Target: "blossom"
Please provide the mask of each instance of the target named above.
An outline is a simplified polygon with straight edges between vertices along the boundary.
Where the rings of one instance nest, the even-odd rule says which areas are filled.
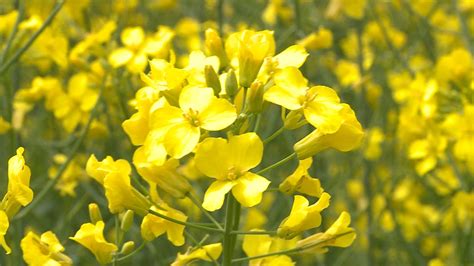
[[[282,106],[290,110],[302,110],[307,121],[324,133],[333,133],[338,130],[343,122],[343,118],[341,114],[343,107],[337,94],[333,89],[325,86],[320,86],[308,87],[308,82],[303,76],[301,72],[295,67],[288,67],[276,72],[274,76],[275,85],[267,90],[264,95],[265,100]]]
[[[170,266],[182,266],[187,265],[191,262],[197,260],[212,261],[216,261],[219,257],[222,252],[222,243],[216,243],[214,244],[210,244],[197,248],[189,250],[185,254],[179,253],[175,261]]]
[[[313,161],[311,157],[300,161],[296,170],[281,183],[279,187],[280,191],[290,194],[297,192],[308,195],[312,196],[319,197],[324,190],[321,186],[319,179],[313,178],[309,175],[308,170],[310,168]]]
[[[64,250],[64,248],[59,241],[54,233],[50,231],[45,232],[39,236],[30,230],[21,241],[21,246],[23,253],[23,258],[28,265],[35,265],[40,266],[40,265],[63,266],[72,265],[72,261],[69,257],[62,253]]]
[[[178,224],[167,220],[153,214],[147,214],[143,219],[141,225],[141,234],[144,240],[150,241],[156,238],[165,233],[172,244],[176,246],[182,246],[185,242],[184,235],[183,237],[185,227],[184,225]],[[156,212],[161,214],[186,223],[187,218],[188,217],[179,211],[164,205],[161,205],[162,209],[159,209],[153,206],[151,209]]]
[[[113,255],[118,249],[116,245],[108,242],[106,240],[104,237],[103,232],[105,224],[101,221],[99,221],[95,224],[89,223],[83,224],[73,237],[70,237],[70,239],[75,241],[91,251],[95,256],[97,260],[100,264],[106,264],[111,262]]]
[[[166,150],[173,158],[180,158],[190,153],[198,143],[201,135],[200,130],[201,128],[205,130],[214,131],[222,130],[232,124],[235,120],[237,116],[235,107],[231,103],[224,99],[217,98],[214,94],[212,88],[185,87],[179,97],[179,107],[167,106],[158,109],[151,114],[151,127],[159,132],[165,132],[163,142]]]
[[[204,197],[203,207],[211,212],[221,208],[226,194],[231,190],[234,197],[245,207],[251,207],[257,205],[262,200],[262,194],[266,189],[270,183],[270,181],[259,175],[249,172],[249,170],[255,167],[260,163],[263,153],[263,144],[257,134],[253,133],[247,133],[240,135],[232,136],[227,140],[220,138],[207,138],[198,146],[195,157],[196,165],[199,170],[205,175],[216,179],[207,190]]]

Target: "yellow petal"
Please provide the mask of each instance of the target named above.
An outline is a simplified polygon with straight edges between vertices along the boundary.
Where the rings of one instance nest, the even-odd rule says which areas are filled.
[[[195,148],[199,141],[200,135],[200,129],[194,126],[189,123],[185,122],[185,123],[180,124],[173,127],[166,133],[164,141],[164,145],[166,150],[168,154],[174,158],[178,159],[190,153]]]
[[[307,121],[319,130],[324,133],[332,133],[336,132],[344,121],[343,117],[340,113],[343,107],[339,102],[339,98],[334,90],[328,87],[322,86],[316,86],[311,88],[308,92],[309,95],[315,95],[311,101],[307,103],[307,106],[304,110],[304,114]]]
[[[207,107],[202,110],[198,117],[201,124],[201,128],[211,131],[216,131],[221,130],[227,127],[233,123],[237,119],[236,109],[231,103],[224,99],[220,99],[214,98]]]
[[[232,192],[236,199],[245,207],[251,207],[256,205],[261,202],[263,192],[266,190],[270,183],[270,181],[263,177],[252,173],[248,172],[243,176],[239,177],[237,180],[237,185],[232,188]]]
[[[204,196],[203,205],[202,203],[203,208],[204,208],[209,211],[213,211],[217,210],[221,208],[224,202],[225,196],[236,184],[235,182],[231,181],[223,181],[217,180],[212,183],[207,190]]]
[[[2,246],[7,254],[9,254],[11,253],[11,249],[7,244],[4,238],[9,226],[9,222],[8,218],[6,214],[3,210],[0,210],[0,246]]]
[[[278,63],[278,68],[294,67],[298,68],[302,66],[304,63],[309,54],[307,53],[305,48],[303,46],[299,45],[292,45],[274,57]]]
[[[150,128],[156,130],[161,130],[165,132],[175,125],[180,124],[186,122],[182,112],[179,108],[172,106],[166,106],[157,109],[152,112],[150,116]]]
[[[274,76],[275,85],[265,92],[264,97],[265,100],[282,106],[290,110],[297,110],[301,108],[305,98],[307,87],[307,81],[298,69],[293,67],[290,67],[277,71]]]
[[[255,256],[265,254],[269,252],[272,242],[272,238],[268,235],[245,235],[243,241],[243,249],[246,255],[249,256]],[[257,230],[252,230],[255,231],[259,231]]]
[[[119,48],[115,50],[109,55],[108,61],[113,66],[111,67],[117,68],[124,65],[128,62],[130,61],[133,56],[133,52],[130,50],[126,48]]]
[[[212,88],[192,87],[191,86],[183,89],[179,97],[179,103],[180,107],[184,112],[188,112],[191,109],[200,112],[204,110],[211,102],[211,100],[215,98]]]
[[[237,171],[241,172],[245,172],[257,166],[261,161],[263,154],[263,143],[257,134],[250,132],[244,134],[230,137],[228,142],[229,147],[227,156],[230,157],[231,165],[235,167]]]
[[[225,139],[221,138],[207,138],[199,144],[196,150],[195,160],[196,166],[200,172],[207,176],[222,180],[225,180],[227,175],[228,170],[231,168],[231,162],[229,159],[230,150]],[[214,158],[219,158],[219,163],[215,163]]]
[[[123,30],[121,34],[121,40],[124,45],[131,48],[135,48],[141,45],[145,38],[145,34],[144,30],[140,27],[128,27]]]

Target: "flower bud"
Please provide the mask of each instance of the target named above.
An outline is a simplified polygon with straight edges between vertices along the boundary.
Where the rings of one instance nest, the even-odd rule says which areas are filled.
[[[301,140],[294,145],[294,149],[299,159],[302,160],[312,156],[328,148],[333,148],[345,152],[355,149],[362,141],[364,134],[363,130],[352,109],[345,103],[342,111],[345,120],[338,130],[336,132],[328,134],[324,134],[317,129]]]
[[[89,212],[89,216],[92,223],[94,224],[98,222],[103,220],[101,214],[99,206],[95,203],[92,203],[88,205]]]
[[[227,77],[225,81],[225,85],[226,93],[230,99],[233,99],[237,94],[239,90],[239,86],[238,85],[236,76],[234,71],[232,69],[227,73]]]
[[[128,242],[124,243],[120,252],[122,255],[126,255],[131,253],[135,248],[135,243],[132,241],[126,241]]]
[[[205,35],[205,46],[209,53],[218,57],[220,61],[220,65],[222,69],[223,68],[226,67],[228,63],[228,59],[225,52],[222,40],[219,35],[216,31],[210,28],[206,30]]]
[[[122,218],[121,225],[121,229],[123,232],[127,232],[131,227],[133,224],[134,216],[134,212],[131,210],[127,210],[123,216]]]
[[[258,113],[262,112],[263,108],[263,97],[264,91],[262,82],[256,81],[258,82],[253,82],[247,92],[247,103],[248,111],[252,113]]]
[[[303,113],[299,110],[292,110],[286,116],[283,122],[284,122],[284,128],[291,130],[293,130],[299,128],[301,125],[300,121],[301,122],[303,117]]]
[[[213,89],[214,93],[215,96],[219,96],[219,94],[221,90],[221,86],[219,78],[213,67],[209,65],[206,65],[205,68],[205,76],[207,87],[209,87]]]

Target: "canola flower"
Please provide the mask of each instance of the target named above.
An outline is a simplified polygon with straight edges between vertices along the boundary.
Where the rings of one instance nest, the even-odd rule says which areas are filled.
[[[184,4],[177,1],[130,1],[108,4],[98,1],[7,1],[0,10],[0,159],[8,167],[0,167],[0,191],[4,196],[0,204],[0,244],[7,255],[0,257],[0,264],[54,265],[135,264],[192,265],[196,264],[303,265],[323,264],[404,265],[468,265],[472,263],[473,205],[473,136],[474,93],[473,1],[410,1],[332,0],[327,2],[274,0],[270,1],[194,1]]]

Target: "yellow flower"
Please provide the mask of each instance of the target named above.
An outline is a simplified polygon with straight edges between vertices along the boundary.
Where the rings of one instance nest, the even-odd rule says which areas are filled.
[[[9,222],[8,218],[6,214],[3,210],[0,210],[0,244],[3,248],[5,250],[6,254],[10,254],[11,253],[11,249],[7,244],[4,237],[6,234],[9,227]]]
[[[302,160],[312,156],[328,148],[332,148],[346,152],[356,148],[360,143],[364,135],[362,128],[353,111],[348,104],[343,104],[342,116],[344,120],[342,124],[338,130],[331,134],[325,134],[317,129],[295,144],[294,149],[297,154],[299,159]]]
[[[113,244],[106,241],[103,234],[104,226],[104,222],[98,221],[96,224],[88,223],[82,225],[80,229],[76,233],[74,237],[70,237],[70,239],[75,241],[91,251],[95,256],[97,260],[100,264],[106,264],[111,262],[114,253],[118,250],[117,246]]]
[[[292,238],[302,232],[316,227],[320,226],[321,222],[321,216],[320,212],[329,206],[330,195],[327,193],[322,193],[321,197],[317,202],[310,206],[308,201],[305,197],[298,195],[294,196],[294,200],[292,208],[289,216],[283,220],[278,229],[278,236],[285,238]]]
[[[86,170],[87,174],[96,180],[99,184],[104,184],[104,179],[106,175],[112,172],[116,172],[128,175],[131,173],[131,167],[127,160],[119,159],[115,161],[111,156],[107,156],[106,158],[99,162],[93,153],[89,158],[86,165]]]
[[[3,209],[9,218],[10,219],[17,213],[21,206],[25,206],[31,202],[33,198],[33,192],[29,186],[31,173],[29,168],[26,164],[23,155],[24,149],[25,148],[21,147],[16,150],[17,154],[8,160],[8,189],[0,205],[0,209]]]
[[[105,195],[108,201],[108,206],[111,213],[118,213],[122,212],[126,210],[132,210],[136,213],[143,216],[147,214],[151,204],[148,199],[134,188],[131,184],[130,178],[128,174],[121,172],[111,172],[105,176],[103,185],[105,189]]]
[[[141,230],[141,234],[143,238],[147,241],[151,241],[156,238],[165,233],[167,234],[167,238],[173,245],[178,246],[182,246],[185,242],[184,235],[183,237],[185,226],[180,224],[174,223],[152,214],[148,214],[142,219]],[[153,206],[151,209],[158,213],[175,219],[181,221],[186,222],[187,216],[181,212],[165,205],[161,205],[165,209],[159,209]]]
[[[239,69],[239,80],[242,87],[248,88],[255,79],[265,58],[271,56],[275,53],[275,42],[273,36],[273,32],[265,30],[266,31],[259,31],[245,30],[243,31],[231,34],[226,41],[225,45],[225,49],[229,59],[231,60],[231,65],[235,68]]]
[[[253,256],[263,255],[268,253],[281,251],[282,250],[292,248],[294,247],[294,241],[284,240],[276,238],[273,238],[267,235],[245,235],[243,242],[243,249],[246,255],[250,257]],[[249,266],[269,266],[273,265],[286,266],[293,266],[294,263],[290,257],[286,255],[277,255],[264,258],[251,260],[249,262]]]
[[[50,231],[44,233],[40,236],[30,231],[26,235],[21,241],[21,248],[23,252],[23,259],[28,265],[37,266],[49,265],[54,266],[63,266],[72,265],[72,261],[69,257],[62,253],[64,250],[64,248],[59,241],[54,233]]]
[[[232,124],[235,120],[237,116],[235,107],[225,99],[220,99],[215,96],[212,88],[186,87],[181,93],[179,99],[179,104],[180,108],[172,106],[167,106],[158,109],[151,114],[151,125],[154,130],[165,132],[163,142],[168,154],[175,158],[180,158],[190,153],[198,143],[201,135],[200,130],[201,128],[205,130],[214,131],[222,130]]]
[[[299,161],[299,165],[295,171],[282,182],[279,186],[280,191],[288,194],[292,194],[296,192],[316,197],[320,197],[324,190],[321,186],[319,179],[313,178],[309,175],[308,170],[311,166],[312,162],[312,158],[308,158],[303,160]]]
[[[11,126],[9,122],[5,120],[1,115],[0,118],[0,135],[5,133],[9,131],[11,128]]]
[[[184,254],[179,253],[175,261],[170,266],[184,266],[196,260],[212,261],[216,261],[222,253],[222,243],[216,243],[207,245],[197,248],[189,250]]]
[[[301,45],[306,48],[310,50],[315,50],[329,48],[332,46],[333,40],[333,36],[331,31],[323,27],[320,27],[317,32],[314,32],[307,36],[303,39],[298,42]]]
[[[351,220],[350,215],[346,212],[342,212],[337,220],[333,223],[329,229],[322,233],[318,233],[301,240],[297,242],[297,247],[304,248],[309,248],[304,251],[311,253],[324,253],[328,251],[327,247],[330,246],[342,247],[346,247],[350,246],[356,237],[356,234],[353,228],[348,227]]]
[[[274,78],[275,85],[266,91],[264,97],[265,100],[282,106],[290,110],[302,110],[307,121],[324,133],[333,133],[337,131],[343,122],[343,116],[340,114],[343,107],[337,94],[333,89],[323,86],[308,87],[308,82],[297,68],[293,67],[287,67],[275,73]]]
[[[188,71],[174,67],[172,63],[167,62],[166,60],[160,59],[154,59],[149,62],[150,68],[150,73],[147,75],[141,72],[141,79],[149,86],[159,91],[163,91],[170,90],[179,89],[183,86],[186,79],[189,74]]]
[[[251,207],[257,205],[262,200],[262,194],[271,182],[263,177],[248,171],[258,165],[261,161],[263,153],[263,144],[257,134],[253,133],[248,133],[237,136],[231,136],[228,141],[222,138],[207,138],[198,146],[195,157],[196,165],[199,170],[205,175],[216,179],[207,190],[204,197],[203,207],[207,210],[212,211],[218,210],[222,207],[225,195],[231,190],[235,198],[245,207]]]
[[[447,146],[447,138],[438,134],[430,134],[424,139],[419,139],[412,142],[409,147],[408,154],[409,158],[416,161],[416,172],[421,176],[427,173],[435,168],[437,164],[438,158],[443,158],[445,150]]]

